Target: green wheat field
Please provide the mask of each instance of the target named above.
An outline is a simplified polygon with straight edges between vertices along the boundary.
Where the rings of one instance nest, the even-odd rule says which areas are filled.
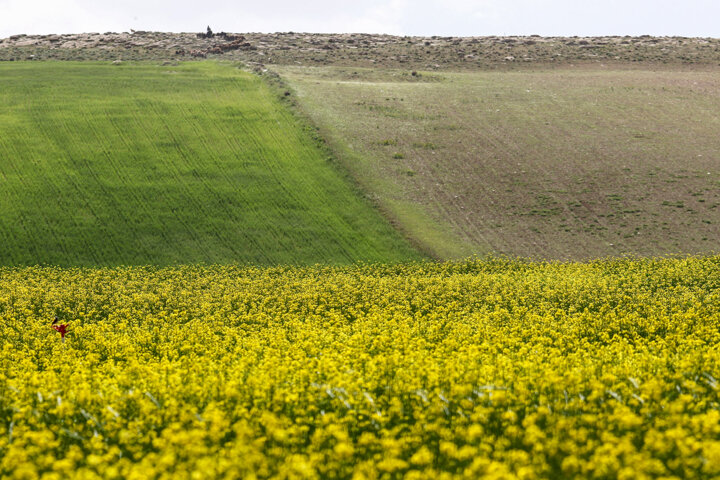
[[[173,65],[45,62],[0,65],[0,190],[3,196],[0,205],[0,265],[110,266],[114,265],[218,263],[290,264],[344,264],[356,261],[401,261],[421,258],[364,199],[319,144],[312,129],[295,119],[277,96],[260,78],[230,65],[206,62]]]

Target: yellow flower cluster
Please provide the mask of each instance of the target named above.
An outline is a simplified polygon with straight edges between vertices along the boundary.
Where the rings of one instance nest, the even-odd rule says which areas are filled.
[[[712,478],[720,475],[720,257],[601,261],[589,263],[540,263],[503,259],[383,266],[278,268],[204,267],[86,269],[33,268],[0,269],[0,477],[16,479],[105,478],[111,479],[300,478],[315,479],[532,478]],[[69,325],[65,342],[49,325],[55,315]]]

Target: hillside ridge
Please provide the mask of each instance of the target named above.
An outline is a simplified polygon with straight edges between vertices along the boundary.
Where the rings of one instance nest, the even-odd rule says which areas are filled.
[[[629,36],[573,37],[509,36],[448,37],[444,36],[401,36],[353,33],[339,34],[297,33],[241,33],[207,35],[195,33],[131,32],[32,35],[18,34],[0,40],[0,61],[57,59],[62,60],[184,60],[196,58],[219,58],[264,64],[293,65],[328,65],[431,69],[511,68],[526,64],[608,63],[638,63],[720,65],[720,38]]]

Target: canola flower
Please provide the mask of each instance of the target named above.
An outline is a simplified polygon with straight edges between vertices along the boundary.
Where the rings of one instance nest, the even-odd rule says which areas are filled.
[[[541,263],[503,259],[382,266],[245,268],[231,267],[116,268],[108,269],[0,268],[0,477],[15,479],[105,478],[109,479],[300,478],[374,479],[469,478],[719,478],[720,470],[720,257],[600,261],[588,263]],[[68,324],[65,343],[49,324],[55,314]]]

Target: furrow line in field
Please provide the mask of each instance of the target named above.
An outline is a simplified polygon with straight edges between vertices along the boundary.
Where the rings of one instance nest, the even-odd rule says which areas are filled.
[[[18,142],[2,142],[6,138],[14,138],[9,136],[0,136],[0,153],[5,152],[0,158],[0,168],[3,168],[5,180],[0,189],[4,194],[3,204],[10,209],[8,213],[17,213],[18,201],[26,194],[24,188],[18,189],[14,181],[9,181],[13,176],[11,172],[4,169],[8,167],[15,171],[15,175],[22,185],[22,172],[18,170],[17,161],[20,157],[18,153]],[[16,220],[25,232],[25,242],[17,242],[24,239],[14,234],[15,228],[8,222],[9,218],[4,215],[0,219],[0,225],[4,226],[2,230],[7,239],[5,246],[1,251],[3,256],[8,256],[11,262],[22,262],[25,255],[31,258],[38,258],[35,242],[30,241],[33,237],[24,222],[22,215],[17,215]],[[15,201],[8,205],[8,199]],[[22,251],[26,250],[29,256]]]
[[[176,186],[180,187],[183,193],[185,201],[189,202],[197,212],[202,214],[200,218],[209,218],[209,213],[203,203],[196,196],[186,181],[184,181],[176,163],[157,152],[159,160],[165,167],[166,171],[171,174]],[[197,230],[182,220],[178,214],[176,217],[186,229],[187,233],[192,237],[199,251],[201,251],[207,262],[212,262],[213,256],[198,234]],[[185,165],[191,165],[191,161],[184,151],[179,145],[178,140],[172,133],[172,128],[166,122],[162,121],[162,127],[177,146],[176,150]],[[150,135],[154,135],[158,132],[150,132],[148,128],[145,133],[148,144],[154,145],[154,138]],[[162,114],[158,112],[155,102],[148,102],[157,115],[157,119],[162,118]],[[217,229],[212,227],[213,233],[218,234]]]
[[[65,218],[73,223],[74,228],[79,231],[81,229],[81,225],[77,218],[77,211],[72,210],[83,206],[96,220],[95,225],[103,235],[102,246],[107,249],[109,247],[119,259],[123,254],[116,238],[111,234],[98,209],[99,206],[90,201],[87,190],[87,185],[81,185],[85,180],[81,173],[75,170],[78,175],[66,174],[66,180],[70,187],[74,188],[76,194],[72,196],[69,192],[62,192],[62,198],[73,198],[78,205],[64,204],[68,214]],[[81,160],[85,165],[88,171],[92,170],[88,160],[91,153],[86,150],[86,145],[90,144],[85,137],[78,138],[77,132],[73,129],[68,121],[60,121],[55,126],[59,129],[63,129],[66,136],[75,140],[73,143],[75,147],[74,151],[67,152],[69,162],[74,165]],[[84,251],[93,251],[97,242],[93,242],[83,236]],[[80,251],[74,253],[80,262]],[[102,259],[96,258],[96,263],[102,263]],[[83,135],[87,134],[88,129],[83,129]],[[80,182],[74,179],[80,177]]]
[[[118,199],[116,193],[109,189],[97,168],[92,165],[88,158],[91,152],[86,155],[82,155],[81,160],[97,186],[102,193],[102,198],[108,202],[106,206],[110,209],[110,213],[114,214],[113,218],[108,219],[114,223],[116,218],[120,218],[121,224],[116,226],[115,231],[123,230],[122,226],[131,232],[132,236],[140,246],[141,250],[146,259],[150,251],[132,220],[126,213],[123,199]],[[109,176],[106,181],[111,184],[118,181],[128,187],[127,181],[115,162],[114,157],[109,151],[108,138],[98,130],[98,123],[96,118],[89,117],[87,109],[81,109],[79,113],[83,116],[87,129],[95,135],[95,145],[100,146],[102,156],[107,161],[107,165],[114,174],[114,178]],[[136,207],[144,208],[144,204],[133,194]],[[111,234],[107,241],[116,242]],[[97,157],[98,152],[91,153]],[[100,217],[97,222],[101,223]]]
[[[35,228],[25,230],[28,235],[27,241],[34,245],[39,243],[47,248],[49,238],[57,238],[57,233],[53,227],[46,211],[48,200],[42,201],[40,197],[41,189],[37,188],[40,159],[28,158],[20,152],[25,150],[23,143],[19,142],[15,147],[15,155],[11,155],[11,161],[14,165],[18,174],[17,178],[22,187],[21,197],[23,202],[23,207],[27,208],[27,202],[32,205],[31,210],[42,222],[31,222]],[[52,139],[43,130],[43,118],[38,112],[37,100],[31,100],[32,92],[26,84],[24,90],[25,96],[28,100],[26,107],[27,117],[32,123],[33,129],[25,129],[22,133],[14,135],[18,138],[27,139],[25,143],[29,146],[34,141],[28,137],[37,130],[43,132],[47,138]],[[25,164],[23,169],[17,162]],[[38,228],[41,224],[46,229],[44,233],[42,227]],[[44,255],[34,258],[47,258]],[[23,214],[23,224],[26,220]],[[29,170],[33,173],[28,175]]]
[[[67,161],[75,152],[62,145],[59,136],[65,134],[74,146],[79,143],[74,132],[69,129],[68,122],[63,120],[63,116],[51,116],[47,113],[37,120],[36,127],[44,136],[49,144],[55,147],[55,152],[48,152],[48,156],[44,160],[44,173],[41,177],[44,182],[45,186],[42,190],[43,194],[53,198],[53,201],[47,203],[58,210],[55,216],[59,223],[54,229],[54,236],[66,258],[74,258],[80,262],[80,249],[71,249],[68,243],[68,237],[78,239],[84,243],[83,249],[85,254],[89,253],[96,265],[104,257],[103,252],[98,250],[105,245],[98,246],[95,242],[90,242],[85,238],[79,238],[75,233],[83,230],[77,219],[75,210],[77,206],[70,203],[66,199],[85,200],[87,194],[78,189],[78,196],[68,196],[64,183],[72,182],[72,175],[68,175],[67,168],[62,166],[63,161]],[[68,225],[73,235],[68,235]],[[102,224],[96,216],[98,226]],[[64,174],[60,175],[60,170]],[[62,181],[63,176],[66,180]]]
[[[279,168],[272,168],[271,173],[287,198],[292,199],[297,205],[302,205],[308,209],[315,221],[324,227],[325,231],[332,232],[334,240],[341,248],[344,256],[351,257],[350,252],[356,251],[357,239],[354,243],[349,239],[345,240],[342,229],[338,229],[336,224],[330,222],[327,215],[323,215],[317,210],[326,208],[314,199],[324,197],[322,188],[311,188],[317,185],[317,179],[305,176],[310,169],[300,167],[298,153],[288,145],[285,137],[279,135],[279,130],[268,129],[264,131],[268,138],[268,143],[274,144],[283,149],[280,153],[280,157],[286,159],[294,159],[295,163],[289,163],[289,170],[293,175],[279,175]],[[274,114],[279,116],[283,122],[291,124],[292,118],[282,110],[286,107],[277,104]],[[305,137],[298,140],[304,148],[314,148]],[[299,184],[303,186],[303,195],[298,195],[293,186]],[[312,242],[312,238],[302,235],[303,241]]]
[[[178,102],[177,107],[188,120],[186,123],[192,130],[203,151],[202,155],[197,154],[193,155],[192,152],[188,155],[178,149],[179,153],[184,156],[196,167],[203,167],[207,168],[208,164],[214,164],[215,169],[234,194],[238,195],[242,193],[231,179],[225,167],[218,159],[217,151],[218,145],[211,145],[208,139],[208,131],[223,133],[222,138],[230,146],[229,140],[232,136],[221,128],[222,123],[212,111],[208,109],[207,102],[200,102],[203,115],[203,119],[213,119],[212,124],[200,127],[199,123],[191,119],[190,111],[185,104]],[[217,188],[213,188],[206,179],[201,176],[199,178],[208,194],[213,196],[224,213],[235,222],[242,222],[242,218],[235,209],[230,208],[226,203],[227,198],[218,192]],[[238,243],[238,238],[218,234],[220,238],[228,249],[236,256],[242,255]],[[247,234],[245,237],[258,251],[262,250],[261,246],[253,236]],[[244,202],[244,209],[258,211],[253,202]],[[243,138],[247,138],[250,134],[245,128]],[[177,142],[174,132],[170,131],[173,141]],[[202,158],[204,162],[198,162]]]
[[[117,155],[124,152],[132,157],[134,163],[141,165],[144,161],[137,154],[138,144],[130,139],[130,136],[136,137],[138,130],[146,132],[147,128],[142,122],[140,118],[136,115],[133,116],[133,127],[129,128],[120,124],[114,116],[110,115],[106,115],[107,122],[113,131],[113,139],[121,143],[121,147],[113,153]],[[113,161],[113,166],[118,177],[126,187],[131,187],[125,190],[131,192],[131,199],[133,204],[141,209],[141,213],[147,219],[153,218],[160,226],[165,227],[164,223],[159,219],[154,219],[152,210],[147,204],[144,199],[140,197],[139,192],[127,178],[120,173],[118,168]],[[164,228],[155,229],[155,233],[159,234],[167,246],[171,243]],[[110,155],[110,151],[104,151],[105,155]],[[146,173],[146,179],[149,179],[149,173]],[[140,237],[136,231],[134,237]],[[131,180],[139,181],[140,177]],[[148,249],[145,253],[147,259]]]
[[[509,162],[525,161],[520,152],[512,150],[508,144],[500,140],[492,133],[495,129],[489,125],[482,125],[468,132],[467,138],[472,140],[475,144],[489,145],[489,149],[481,150],[479,155],[475,157],[465,154],[458,158],[466,165],[451,165],[448,170],[463,168],[469,170],[467,175],[472,176],[481,174],[486,179],[497,178],[497,171],[479,173],[483,169],[490,169],[488,156],[499,151],[507,152]],[[493,230],[486,221],[481,221],[479,216],[487,214],[491,219],[497,214],[493,211],[474,212],[478,214],[461,229],[467,239],[476,244],[482,241],[492,249],[499,251],[507,249],[510,245],[518,243],[518,239],[508,240],[500,229]],[[473,188],[482,190],[482,201],[478,203],[478,207],[489,210],[508,208],[498,201],[498,196],[491,190],[490,185],[500,189],[500,185],[483,182],[474,182]],[[462,112],[451,118],[458,124],[473,124],[467,117],[476,115],[476,112]],[[484,233],[488,230],[492,231],[492,241]],[[477,164],[472,163],[482,163],[482,166]],[[453,115],[449,111],[447,115]]]
[[[225,202],[226,199],[219,194],[199,171],[196,177],[202,186],[207,196],[215,200],[215,202],[222,210],[228,220],[237,218],[235,214],[229,210]],[[230,229],[220,229],[214,225],[210,226],[213,234],[228,249],[235,255],[240,255],[236,247],[237,239],[230,238],[227,233]],[[203,165],[199,162],[192,159],[200,156],[189,154],[183,148],[179,146],[178,139],[172,131],[171,127],[166,124],[168,134],[178,146],[175,150],[188,166],[192,166],[195,170]],[[203,203],[194,195],[193,191],[186,182],[181,182],[185,189],[186,196],[194,201],[200,211],[208,210]],[[212,155],[212,149],[202,153],[203,159]],[[258,247],[260,246],[251,239],[247,238]],[[229,225],[225,224],[226,228]]]
[[[274,206],[275,204],[278,211],[282,209],[289,203],[293,203],[306,206],[304,201],[300,202],[300,198],[305,199],[307,195],[294,196],[288,194],[278,173],[283,170],[285,170],[281,178],[288,178],[293,181],[296,185],[301,185],[303,189],[307,187],[307,184],[301,184],[297,183],[295,173],[283,168],[289,157],[299,154],[296,151],[292,150],[289,155],[284,150],[276,154],[271,154],[267,146],[271,144],[280,147],[281,143],[276,136],[270,140],[260,141],[256,139],[265,137],[276,130],[275,128],[269,128],[261,131],[257,128],[251,129],[243,128],[244,134],[242,138],[246,139],[250,139],[257,148],[263,150],[263,153],[258,160],[264,160],[268,172],[274,179],[277,186],[284,190],[284,195],[272,198]],[[289,244],[275,231],[275,238],[282,249],[288,250],[293,248],[293,244]],[[222,138],[231,138],[235,136],[229,129],[226,129],[223,122],[218,122],[218,131],[223,132]],[[309,239],[306,235],[298,236],[296,235],[293,242],[301,240],[305,241]],[[261,187],[256,189],[264,196],[268,195]],[[248,206],[257,212],[252,202],[248,202]],[[278,159],[270,164],[266,159]],[[274,201],[278,198],[284,199],[282,202]],[[253,112],[254,115],[259,113]]]
[[[58,164],[61,159],[72,166],[73,173],[82,174],[74,167],[81,161],[90,172],[91,168],[87,158],[95,153],[87,150],[87,146],[97,143],[97,133],[94,128],[83,114],[83,122],[77,122],[77,117],[73,117],[77,123],[71,125],[63,115],[57,115],[51,129],[50,141],[54,143],[59,153]],[[106,233],[106,239],[102,242],[94,242],[84,236],[80,239],[84,245],[83,250],[77,249],[75,253],[76,259],[80,259],[80,251],[89,252],[93,259],[92,263],[97,264],[106,258],[108,245],[116,250],[118,249],[116,240],[107,234],[104,223],[95,206],[88,202],[88,191],[74,180],[74,175],[66,173],[66,182],[75,189],[77,195],[68,195],[70,191],[58,192],[64,198],[71,198],[79,203],[83,203],[94,219],[92,228],[98,228]],[[64,206],[65,213],[62,218],[73,225],[73,231],[78,232],[83,230],[78,220],[78,204],[72,205],[67,202]],[[64,146],[60,144],[60,134],[64,134],[67,139]],[[95,135],[94,141],[88,141],[87,137]],[[67,172],[68,166],[62,169]],[[45,121],[45,128],[49,127]]]
[[[192,168],[196,173],[195,177],[202,186],[208,198],[212,198],[225,214],[227,219],[236,219],[236,215],[226,205],[226,197],[222,196],[208,181],[202,171],[207,169],[215,155],[217,146],[211,146],[204,142],[207,132],[198,130],[196,121],[192,119],[187,110],[183,109],[180,101],[176,106],[181,113],[180,117],[185,119],[183,126],[191,126],[195,131],[197,136],[194,140],[198,141],[207,148],[200,152],[189,151],[182,141],[176,134],[172,126],[163,121],[165,130],[175,146],[175,151],[184,161],[187,166]],[[236,246],[237,238],[231,238],[227,233],[230,229],[220,229],[212,224],[211,229],[216,239],[220,240],[225,247],[235,255],[239,254]],[[183,182],[188,196],[195,198],[187,182]],[[199,208],[203,210],[207,209],[204,203],[197,201]],[[219,167],[214,171],[220,171]]]
[[[27,203],[31,203],[34,198],[28,199],[27,186],[24,180],[24,172],[18,167],[18,161],[22,162],[22,157],[19,151],[19,143],[13,143],[8,145],[12,150],[8,158],[8,163],[15,171],[20,189],[14,187],[15,198],[23,202],[23,207],[27,207]],[[17,243],[18,238],[13,235],[13,241],[15,248],[27,249],[31,259],[37,259],[41,258],[38,244],[35,240],[36,232],[28,226],[25,215],[21,212],[17,212],[18,214],[16,219],[24,232],[24,238],[21,237],[22,243]],[[14,248],[12,252],[7,252],[10,256],[19,254]],[[7,228],[13,228],[9,224]]]
[[[242,138],[249,141],[259,152],[257,160],[261,161],[266,167],[266,171],[274,178],[277,185],[283,187],[277,176],[279,161],[272,164],[268,163],[268,159],[276,157],[268,151],[267,142],[258,140],[263,135],[270,131],[274,130],[274,128],[266,129],[261,132],[258,128],[248,129],[243,122],[238,122],[237,127],[242,129],[243,134]],[[283,250],[289,251],[293,246],[285,243],[281,236],[277,235],[277,231],[273,233],[275,239]],[[215,116],[213,111],[209,111],[208,102],[201,102],[201,107],[203,110],[203,118],[211,118]],[[253,204],[255,203],[250,201],[245,203],[244,207],[250,209],[260,217],[263,213]],[[267,198],[268,193],[262,185],[254,186],[254,190],[258,192],[262,197]],[[217,127],[224,122],[214,122],[212,128],[222,132],[222,127]],[[272,204],[283,207],[287,202],[275,202],[275,196],[272,200]],[[260,112],[251,109],[250,115],[260,117],[262,116]],[[204,141],[205,135],[199,135],[201,142],[209,147]],[[230,137],[230,131],[221,136]],[[242,105],[246,108],[252,108],[248,105]],[[250,240],[257,245],[256,240]],[[227,183],[232,184],[229,178]],[[259,249],[261,252],[265,249]],[[277,230],[276,226],[273,230]]]

